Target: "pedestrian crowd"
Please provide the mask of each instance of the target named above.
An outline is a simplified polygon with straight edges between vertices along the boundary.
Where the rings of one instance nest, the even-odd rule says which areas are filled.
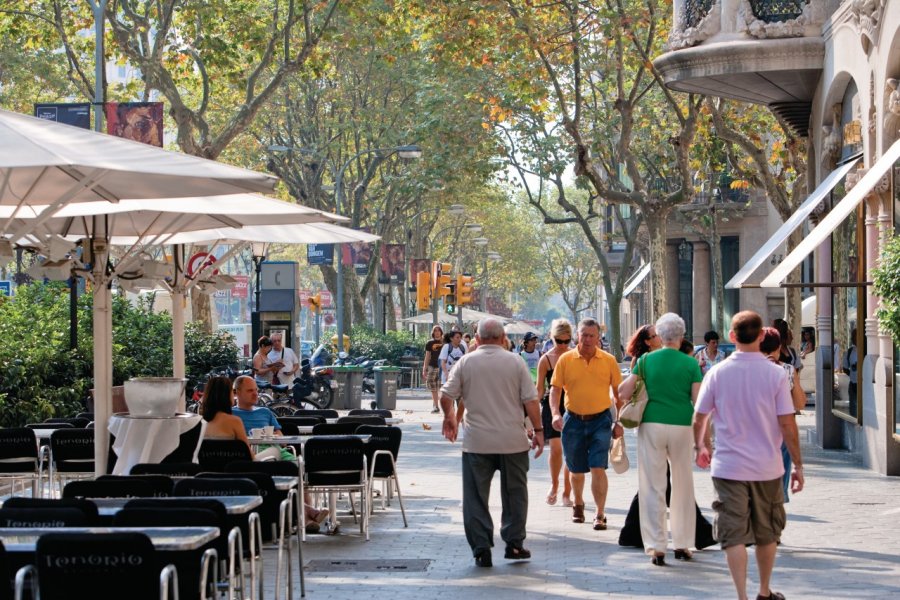
[[[805,484],[795,414],[806,402],[799,381],[799,355],[791,345],[790,331],[783,319],[766,328],[758,314],[748,310],[734,315],[728,337],[737,350],[726,358],[715,331],[708,332],[697,352],[685,337],[685,320],[672,312],[637,330],[625,349],[632,363],[625,378],[615,357],[603,349],[602,328],[595,319],[582,319],[575,332],[568,321],[558,318],[551,325],[548,343],[538,350],[536,334],[527,334],[518,352],[509,352],[510,343],[499,320],[481,320],[474,339],[467,345],[459,332],[444,333],[436,326],[426,349],[423,371],[437,409],[443,413],[442,434],[452,442],[462,438],[463,519],[466,536],[477,566],[492,567],[494,524],[487,504],[494,472],[500,471],[501,522],[499,530],[507,560],[525,560],[532,555],[525,546],[528,503],[527,480],[530,449],[536,459],[549,447],[550,486],[544,501],[571,507],[571,520],[604,532],[609,526],[606,510],[611,445],[624,431],[619,416],[628,402],[630,411],[642,407],[637,424],[639,488],[620,532],[619,545],[642,547],[654,566],[665,566],[670,534],[675,560],[690,562],[694,551],[719,543],[724,550],[739,600],[747,599],[747,546],[754,545],[759,578],[757,600],[780,600],[786,596],[769,588],[778,544],[787,520],[784,507],[789,492],[799,493]],[[710,471],[715,492],[713,525],[702,516],[694,497],[694,464]]]

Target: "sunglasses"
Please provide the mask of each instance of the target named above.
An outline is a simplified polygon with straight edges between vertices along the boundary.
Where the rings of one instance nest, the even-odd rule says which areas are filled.
[[[568,344],[571,342],[571,338],[569,339],[562,339],[554,338],[554,342],[557,344]]]

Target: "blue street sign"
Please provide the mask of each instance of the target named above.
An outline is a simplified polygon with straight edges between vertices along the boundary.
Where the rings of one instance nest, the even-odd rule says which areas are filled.
[[[12,297],[12,282],[8,280],[0,280],[0,296]]]

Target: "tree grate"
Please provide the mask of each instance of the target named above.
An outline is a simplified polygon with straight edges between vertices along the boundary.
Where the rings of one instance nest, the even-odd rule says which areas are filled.
[[[308,561],[305,566],[306,572],[389,572],[393,573],[426,572],[432,559],[371,559],[337,560],[317,559]]]

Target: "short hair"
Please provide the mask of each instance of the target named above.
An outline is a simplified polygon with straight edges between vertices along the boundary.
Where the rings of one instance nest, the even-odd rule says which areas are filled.
[[[704,342],[708,344],[710,342],[714,340],[719,340],[720,338],[719,334],[716,331],[712,330],[704,333]]]
[[[773,327],[765,327],[762,329],[763,333],[763,337],[760,343],[760,351],[767,355],[781,348],[781,336],[777,329]]]
[[[233,383],[233,390],[236,391],[240,390],[242,383],[246,380],[251,380],[255,379],[248,375],[241,375],[236,377]]]
[[[570,339],[572,336],[572,324],[566,319],[562,318],[558,318],[551,321],[550,334],[554,339],[564,335],[568,335]]]
[[[434,325],[431,330],[431,335],[433,339],[435,332],[440,332],[443,336],[444,332],[441,326],[437,325]]]
[[[759,314],[753,311],[748,310],[739,312],[732,318],[731,328],[735,335],[737,342],[744,344],[750,344],[754,342],[759,338],[762,328],[762,319]]]
[[[505,334],[502,324],[497,319],[489,318],[479,320],[477,334],[481,341],[489,341],[500,340]]]
[[[273,344],[271,340],[268,336],[263,335],[257,340],[258,347],[268,346],[272,346]]]
[[[232,381],[227,377],[223,376],[211,377],[207,382],[203,392],[202,415],[203,419],[208,422],[213,420],[218,412],[223,412],[227,414],[232,414]]]
[[[655,324],[656,332],[664,342],[679,342],[684,336],[686,328],[684,320],[678,315],[670,312],[671,313],[666,313],[659,317]]]
[[[679,351],[690,356],[692,356],[694,352],[694,345],[688,340],[683,338],[679,348]]]
[[[590,317],[586,317],[581,320],[578,325],[578,330],[580,331],[586,328],[590,327],[594,327],[598,330],[598,336],[601,330],[599,322],[595,319]]]

